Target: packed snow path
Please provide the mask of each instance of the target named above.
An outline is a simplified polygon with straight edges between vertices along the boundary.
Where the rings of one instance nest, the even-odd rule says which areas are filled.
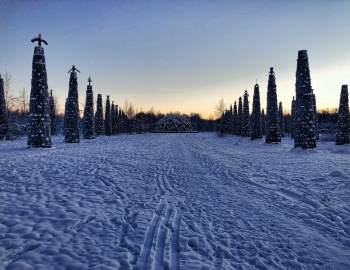
[[[350,146],[336,146],[330,142],[319,142],[317,149],[309,150],[293,149],[293,141],[284,137],[281,145],[268,145],[261,141],[253,141],[233,136],[222,138],[213,133],[192,134],[152,134],[99,137],[94,140],[83,140],[78,144],[64,144],[62,136],[53,137],[53,149],[26,148],[26,139],[0,142],[1,159],[0,184],[0,269],[229,269],[350,269]]]

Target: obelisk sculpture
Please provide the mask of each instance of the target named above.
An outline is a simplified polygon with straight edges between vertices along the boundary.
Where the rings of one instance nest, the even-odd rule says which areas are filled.
[[[254,87],[253,103],[252,110],[252,126],[251,139],[253,140],[258,139],[262,139],[262,127],[261,110],[260,97],[259,86],[256,82],[256,84]]]
[[[8,125],[7,112],[5,99],[4,88],[4,82],[2,77],[1,79],[1,73],[0,76],[0,140],[6,140],[8,137],[9,126]]]
[[[315,148],[316,146],[317,135],[316,128],[317,119],[316,110],[316,101],[311,84],[311,79],[308,59],[308,55],[306,50],[299,50],[298,54],[296,76],[296,97],[294,123],[295,127],[294,134],[294,147],[301,147],[302,149]]]
[[[65,121],[64,125],[65,135],[65,142],[72,143],[80,143],[79,124],[79,115],[78,92],[78,88],[77,75],[76,71],[81,72],[73,65],[71,69],[67,72],[70,73],[69,88],[68,97],[66,101],[65,114],[65,118],[64,116]]]
[[[342,85],[340,99],[339,105],[338,116],[336,135],[336,142],[334,142],[338,145],[349,144],[350,142],[349,133],[350,129],[349,120],[349,104],[348,85]]]
[[[50,90],[49,105],[50,103],[50,119],[51,135],[57,135],[57,127],[56,118],[55,103],[54,99],[53,94],[52,95],[53,90]]]
[[[275,72],[273,71],[273,67],[270,68],[268,83],[267,98],[267,106],[266,129],[266,133],[265,142],[268,143],[281,143],[281,137],[279,129],[278,107],[277,102],[277,94],[275,76]]]
[[[97,106],[95,116],[95,128],[96,136],[104,135],[104,126],[103,111],[102,98],[102,94],[98,94],[97,99]]]
[[[27,140],[28,147],[51,147],[51,138],[50,119],[49,100],[47,78],[45,57],[44,54],[44,48],[40,46],[42,42],[47,45],[49,44],[42,38],[40,33],[39,36],[31,40],[31,42],[38,42],[38,46],[35,47],[32,65],[31,94],[30,95],[29,121],[28,134],[28,142]]]
[[[93,81],[91,79],[89,75],[88,82],[86,93],[86,100],[84,112],[83,133],[83,137],[86,139],[93,139],[96,137],[95,132],[95,126],[94,109],[93,94],[91,82]]]
[[[111,110],[109,97],[111,96],[107,95],[105,111],[105,135],[107,136],[111,136],[112,134],[111,117]]]

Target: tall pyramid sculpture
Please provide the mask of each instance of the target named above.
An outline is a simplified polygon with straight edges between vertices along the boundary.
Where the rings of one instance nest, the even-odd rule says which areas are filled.
[[[116,133],[116,112],[115,108],[114,101],[112,101],[111,110],[111,121],[112,135],[115,135]]]
[[[56,118],[55,103],[54,99],[53,94],[52,95],[53,90],[50,90],[49,104],[50,106],[50,119],[51,135],[57,135],[57,129]]]
[[[4,90],[4,83],[3,79],[0,73],[0,140],[3,140],[8,138],[8,134],[9,128],[8,123],[6,106]]]
[[[266,117],[264,109],[262,109],[261,112],[261,119],[262,131],[262,135],[265,136],[266,134]]]
[[[238,130],[238,120],[237,103],[238,102],[234,101],[233,112],[233,134],[237,135],[238,133],[237,128]]]
[[[253,140],[258,139],[262,139],[262,130],[261,111],[259,85],[256,83],[254,87],[253,103],[252,107],[252,126],[251,139]]]
[[[69,88],[68,97],[66,101],[64,122],[65,136],[65,142],[72,143],[80,143],[79,124],[79,115],[78,92],[78,88],[77,75],[76,71],[81,72],[73,65],[71,69],[67,72],[70,73]]]
[[[97,136],[103,135],[105,134],[104,127],[103,110],[102,99],[102,95],[100,94],[98,94],[97,99],[97,106],[95,116],[95,131]]]
[[[237,129],[237,135],[242,135],[242,116],[243,112],[242,97],[239,97],[238,106],[238,112]]]
[[[348,85],[342,85],[339,104],[338,116],[337,127],[336,138],[336,142],[335,142],[337,145],[348,144],[350,143],[349,133],[350,129],[349,122],[349,100],[348,89]]]
[[[293,99],[291,103],[291,117],[290,130],[291,138],[294,139],[295,135],[295,121],[296,105],[296,101],[293,95]]]
[[[243,102],[242,121],[242,132],[241,136],[244,137],[250,137],[250,123],[249,104],[249,99],[248,101],[249,95],[247,90],[245,90],[243,97]]]
[[[268,143],[280,143],[281,141],[281,137],[279,129],[279,123],[278,112],[276,83],[275,76],[275,72],[273,71],[273,67],[270,68],[268,84],[267,99],[266,131],[266,135],[265,142]]]
[[[307,50],[299,50],[298,54],[296,76],[296,86],[295,116],[294,120],[295,124],[294,131],[294,147],[302,147],[302,149],[315,148],[316,146],[317,135],[316,128],[317,119],[316,112],[316,99],[311,86],[311,82],[308,58]]]
[[[107,136],[111,136],[112,134],[111,116],[111,109],[109,95],[107,95],[105,111],[105,135]]]
[[[28,147],[51,147],[51,137],[50,118],[49,99],[47,79],[46,65],[43,46],[42,48],[40,43],[48,44],[40,35],[30,41],[33,42],[38,42],[38,46],[34,47],[34,52],[32,64],[32,72],[31,87],[29,111],[29,115],[28,138],[27,143]]]
[[[285,130],[284,119],[283,110],[283,106],[282,102],[279,102],[278,112],[279,118],[279,130],[281,137],[284,137],[285,135]]]
[[[86,99],[84,111],[83,130],[83,137],[86,139],[93,139],[96,137],[95,132],[95,124],[94,111],[93,94],[91,82],[93,81],[91,79],[89,75],[88,82],[86,93]]]
[[[119,132],[120,125],[119,124],[119,111],[117,103],[115,106],[115,115],[116,121],[115,119],[116,130],[116,134],[120,133]]]

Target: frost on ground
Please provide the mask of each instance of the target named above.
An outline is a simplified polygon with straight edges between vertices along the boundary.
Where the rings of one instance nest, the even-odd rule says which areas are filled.
[[[62,136],[53,137],[53,149],[26,148],[26,140],[0,142],[1,157],[0,188],[0,269],[236,269],[350,269],[350,155],[349,146],[337,146],[332,142],[319,142],[317,149],[309,150],[293,149],[293,141],[285,137],[280,145],[268,145],[261,141],[252,141],[233,136],[221,138],[212,133],[192,134],[164,134],[122,135],[82,141],[78,144],[64,144]]]

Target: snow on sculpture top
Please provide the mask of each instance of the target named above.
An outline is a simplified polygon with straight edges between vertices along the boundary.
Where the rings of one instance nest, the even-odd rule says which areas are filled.
[[[193,130],[190,120],[186,117],[179,114],[168,114],[160,120],[158,121],[157,126],[155,130],[155,132],[192,132]]]

